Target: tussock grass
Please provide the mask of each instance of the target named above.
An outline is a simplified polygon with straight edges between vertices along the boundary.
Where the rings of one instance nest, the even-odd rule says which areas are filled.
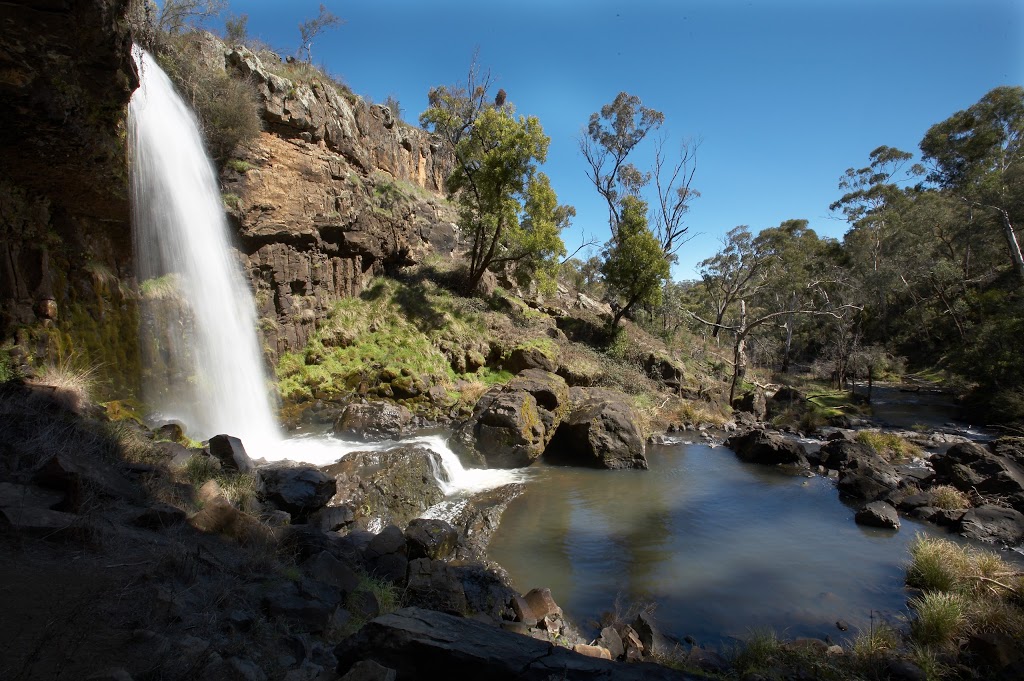
[[[939,648],[950,647],[955,637],[965,629],[967,623],[966,612],[966,603],[964,597],[959,593],[940,591],[930,591],[909,600],[909,605],[915,612],[915,617],[911,622],[911,634],[915,641],[923,645]]]
[[[893,433],[887,433],[864,430],[857,434],[857,441],[868,446],[884,459],[891,462],[895,462],[921,456],[923,452],[920,447],[909,442],[900,436]]]
[[[182,478],[197,489],[210,480],[215,480],[228,500],[241,511],[252,514],[259,510],[258,494],[259,488],[258,476],[254,473],[243,473],[223,470],[216,460],[204,454],[197,453],[191,456],[179,473]]]
[[[36,376],[29,383],[52,390],[52,398],[66,409],[75,413],[79,413],[90,403],[90,393],[94,386],[96,371],[93,367],[75,367],[71,360],[66,360],[54,365],[46,365],[39,369]]]
[[[873,624],[869,630],[859,632],[852,642],[852,651],[854,655],[865,660],[876,659],[897,650],[900,646],[901,640],[900,633],[893,627],[883,622],[877,624]]]
[[[934,486],[930,491],[931,497],[931,505],[944,510],[957,510],[970,508],[971,504],[968,496],[961,491],[949,485]]]

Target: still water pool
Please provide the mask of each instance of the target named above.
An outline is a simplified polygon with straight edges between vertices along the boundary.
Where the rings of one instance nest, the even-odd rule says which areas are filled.
[[[664,632],[681,639],[689,634],[704,644],[745,637],[753,630],[770,626],[788,637],[806,636],[844,638],[883,613],[891,617],[905,611],[904,567],[914,534],[943,535],[941,530],[904,518],[899,532],[862,527],[853,522],[854,509],[839,501],[833,482],[825,478],[788,475],[769,467],[743,463],[726,447],[681,443],[648,447],[649,471],[602,471],[549,466],[533,467],[526,492],[508,507],[489,548],[490,557],[507,569],[519,591],[546,585],[569,617],[586,632],[593,633],[601,614],[634,601],[656,602],[655,618]],[[840,618],[852,626],[844,635],[834,625]]]

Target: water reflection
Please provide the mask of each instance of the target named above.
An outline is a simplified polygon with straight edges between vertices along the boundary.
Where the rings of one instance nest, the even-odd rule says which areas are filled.
[[[769,468],[741,463],[725,448],[681,444],[650,448],[651,470],[610,472],[553,467],[537,469],[526,493],[510,505],[491,544],[491,556],[507,569],[520,590],[549,586],[558,602],[580,626],[591,626],[603,612],[613,610],[617,595],[628,601],[650,599],[658,602],[657,619],[669,634],[711,642],[747,633],[752,627],[771,626],[795,636],[840,636],[833,623],[839,618],[866,627],[874,611],[898,612],[904,610],[903,563],[915,532],[938,533],[934,528],[906,520],[899,533],[860,527],[853,522],[853,510],[839,501],[833,485],[824,478],[793,477]]]

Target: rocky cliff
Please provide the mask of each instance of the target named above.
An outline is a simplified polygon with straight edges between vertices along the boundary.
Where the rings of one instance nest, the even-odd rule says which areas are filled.
[[[137,79],[130,56],[131,39],[147,24],[132,0],[99,0],[77,3],[55,1],[0,4],[0,95],[5,103],[0,137],[0,346],[25,365],[70,358],[95,368],[114,393],[136,388],[142,373],[137,345],[139,285],[134,281],[125,146],[125,110]],[[421,260],[430,251],[451,252],[456,246],[455,214],[441,193],[450,164],[426,132],[399,121],[387,107],[370,104],[307,66],[290,64],[269,52],[227,47],[209,34],[196,34],[187,42],[205,66],[254,84],[264,128],[256,140],[234,149],[222,170],[223,194],[241,261],[255,292],[268,359],[305,344],[316,323],[338,299],[359,294],[374,275]]]
[[[299,81],[274,74],[275,69],[288,74],[288,66],[267,51],[258,55],[243,47],[225,49],[207,35],[205,51],[221,49],[226,69],[252,81],[257,86],[265,130],[256,141],[237,149],[221,175],[225,198],[256,297],[267,347],[271,354],[302,348],[319,320],[339,298],[358,295],[372,276],[397,267],[414,264],[430,252],[451,253],[456,245],[455,212],[443,198],[443,181],[450,171],[450,162],[426,132],[397,120],[387,107],[372,104],[352,95],[325,77]]]
[[[0,347],[16,342],[14,361],[26,362],[34,358],[67,359],[73,355],[100,366],[108,379],[130,389],[139,371],[135,338],[136,309],[125,283],[131,281],[131,235],[124,158],[124,108],[137,81],[130,59],[131,27],[139,23],[128,0],[92,0],[85,2],[44,1],[0,3],[0,99],[3,103],[0,125]]]

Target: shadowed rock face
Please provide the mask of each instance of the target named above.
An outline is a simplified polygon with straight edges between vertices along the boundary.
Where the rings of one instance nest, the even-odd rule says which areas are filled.
[[[442,668],[447,678],[517,679],[523,681],[557,679],[670,679],[685,681],[696,677],[648,663],[624,664],[582,655],[561,647],[503,630],[475,620],[417,608],[405,608],[367,623],[358,633],[342,642],[334,651],[339,661],[337,672],[342,675],[360,660],[371,660],[397,671],[400,679],[433,679]]]
[[[131,235],[123,138],[125,108],[137,81],[130,58],[129,5],[128,0],[93,0],[78,2],[0,3],[0,101],[4,102],[0,132],[0,294],[0,341],[17,340],[25,354],[46,358],[59,334],[70,334],[73,351],[98,369],[98,377],[131,388],[138,372],[133,309],[136,303],[121,294],[116,279],[131,277]]]

